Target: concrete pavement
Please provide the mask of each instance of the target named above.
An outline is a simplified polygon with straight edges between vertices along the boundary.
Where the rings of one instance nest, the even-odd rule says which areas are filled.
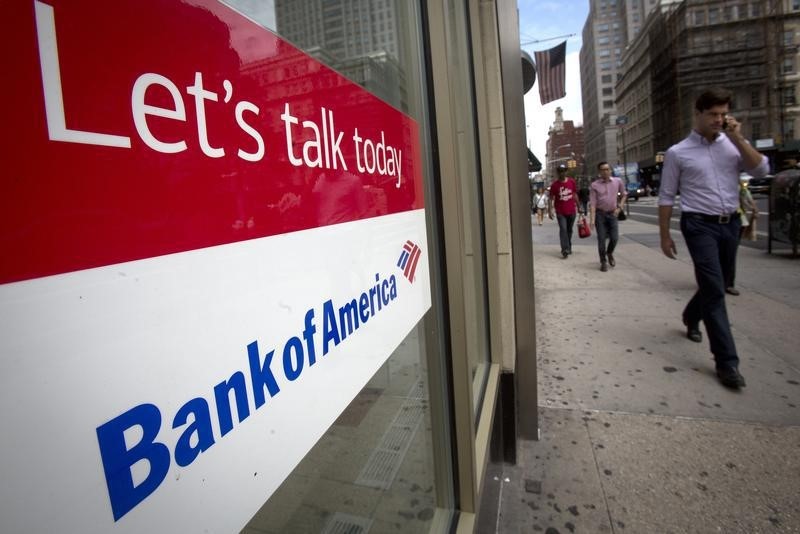
[[[740,247],[737,285],[742,295],[726,299],[747,388],[732,392],[718,384],[705,333],[702,345],[687,340],[679,315],[696,288],[691,261],[679,232],[673,231],[680,259],[668,260],[659,249],[657,226],[630,219],[621,223],[616,268],[600,273],[595,237],[573,240],[573,255],[565,260],[560,257],[556,222],[533,226],[541,441],[519,443],[517,464],[490,468],[485,495],[490,499],[499,498],[499,516],[479,515],[479,532],[612,533],[800,533],[800,261],[785,254],[771,255],[753,248]]]

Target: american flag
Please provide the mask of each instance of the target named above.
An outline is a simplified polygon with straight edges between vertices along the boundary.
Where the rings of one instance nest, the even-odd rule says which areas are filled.
[[[543,105],[555,100],[562,98],[566,95],[565,86],[565,68],[566,40],[560,44],[548,50],[534,52],[535,58],[541,104]]]

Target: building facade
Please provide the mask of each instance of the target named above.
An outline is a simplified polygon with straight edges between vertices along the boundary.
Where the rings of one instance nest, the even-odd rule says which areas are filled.
[[[550,182],[556,178],[556,168],[560,165],[568,166],[569,173],[576,176],[586,174],[584,160],[584,127],[575,125],[573,120],[564,120],[562,108],[558,107],[555,111],[555,119],[549,130],[546,144],[547,156],[547,175]]]
[[[102,5],[56,0],[14,0],[3,3],[4,49],[20,52],[7,62],[3,98],[19,103],[6,119],[21,127],[3,132],[4,190],[0,242],[5,256],[0,277],[0,373],[4,411],[0,466],[9,496],[0,506],[7,531],[141,532],[150,530],[267,533],[337,532],[476,533],[487,465],[492,459],[514,462],[516,439],[538,439],[538,415],[532,252],[524,126],[517,5],[509,2],[365,0],[255,2],[251,0],[127,0]],[[47,501],[48,514],[23,503]]]
[[[620,80],[616,85],[618,111],[628,118],[628,123],[620,128],[618,142],[625,138],[625,154],[628,160],[637,162],[646,181],[658,170],[656,155],[684,137],[693,125],[693,101],[706,87],[719,86],[733,90],[732,113],[742,120],[744,136],[756,147],[770,157],[773,168],[779,168],[783,159],[795,158],[798,145],[794,131],[799,112],[795,96],[798,80],[798,24],[800,20],[800,4],[782,0],[743,3],[732,6],[729,2],[703,0],[663,1],[647,19],[644,30],[630,45],[623,57]]]
[[[589,13],[582,32],[583,42],[580,54],[582,100],[587,164],[591,167],[602,161],[608,161],[613,164],[622,161],[617,144],[617,112],[615,86],[621,75],[622,57],[628,43],[638,35],[648,14],[656,4],[657,0],[591,0]]]

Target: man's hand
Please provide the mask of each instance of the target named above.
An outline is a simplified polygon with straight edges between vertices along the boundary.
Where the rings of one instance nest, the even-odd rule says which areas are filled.
[[[676,259],[677,252],[675,244],[670,235],[670,220],[672,215],[673,207],[670,205],[660,205],[658,213],[659,217],[659,225],[660,241],[662,252],[669,258]]]
[[[661,248],[663,253],[668,257],[672,259],[676,259],[677,253],[676,247],[674,242],[670,236],[661,238]]]
[[[548,218],[552,220],[554,218],[552,210],[548,212]]]

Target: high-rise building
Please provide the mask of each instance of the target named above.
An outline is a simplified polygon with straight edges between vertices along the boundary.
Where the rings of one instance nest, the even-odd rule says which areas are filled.
[[[615,85],[619,78],[622,54],[629,42],[639,33],[647,15],[657,3],[657,0],[590,0],[590,10],[583,29],[583,43],[580,53],[582,100],[587,164],[591,167],[600,161],[616,162],[621,160],[617,145],[617,115]]]
[[[398,16],[398,6],[395,0],[385,0],[378,2],[370,0],[275,0],[275,18],[278,31],[288,39],[314,57],[322,61],[385,100],[391,102],[400,102],[401,109],[406,109],[407,96],[403,93],[405,72],[402,66],[403,54],[399,38],[403,18]]]

